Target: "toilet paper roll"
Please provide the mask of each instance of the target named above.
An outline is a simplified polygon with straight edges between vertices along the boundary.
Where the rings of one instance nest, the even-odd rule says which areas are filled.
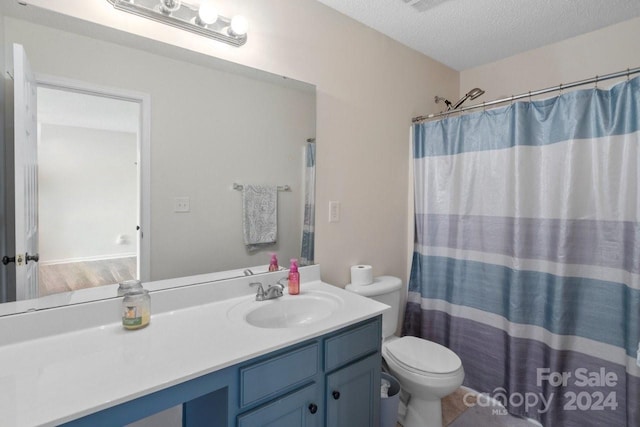
[[[373,271],[372,266],[368,265],[356,265],[351,267],[351,285],[369,285],[373,283]]]

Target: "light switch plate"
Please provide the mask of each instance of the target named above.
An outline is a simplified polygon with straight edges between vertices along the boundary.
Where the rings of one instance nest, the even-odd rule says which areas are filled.
[[[331,223],[335,223],[340,221],[340,202],[338,201],[330,201],[329,204],[329,222]]]
[[[179,213],[185,213],[190,212],[190,198],[188,197],[178,197],[174,198],[174,212]]]

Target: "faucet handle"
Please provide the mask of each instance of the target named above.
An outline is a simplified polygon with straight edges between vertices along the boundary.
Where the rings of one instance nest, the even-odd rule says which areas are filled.
[[[261,300],[264,298],[265,294],[262,284],[263,283],[257,282],[251,282],[249,285],[252,287],[257,286],[258,288],[256,296],[256,300]]]
[[[284,277],[277,281],[278,282],[274,285],[278,285],[281,286],[283,290],[287,286],[288,282],[288,277]],[[281,283],[284,281],[286,283]]]
[[[268,299],[278,298],[282,296],[283,296],[284,287],[281,283],[277,283],[273,285],[271,285],[266,289],[265,294],[265,298]]]

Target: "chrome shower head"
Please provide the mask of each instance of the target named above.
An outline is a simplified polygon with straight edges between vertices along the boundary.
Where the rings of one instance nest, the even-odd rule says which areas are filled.
[[[475,88],[470,91],[463,97],[454,104],[451,108],[451,110],[454,110],[460,107],[467,99],[471,99],[472,100],[477,98],[483,94],[485,93],[485,91],[479,88]]]
[[[474,88],[465,95],[469,97],[469,99],[473,100],[485,93],[485,91],[479,88]]]

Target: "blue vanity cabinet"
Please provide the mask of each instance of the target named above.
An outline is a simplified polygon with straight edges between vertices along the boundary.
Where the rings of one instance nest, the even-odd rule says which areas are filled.
[[[343,331],[325,339],[325,372],[327,372],[325,386],[326,416],[326,425],[333,427],[375,427],[379,426],[380,378],[381,356],[380,352],[381,338],[381,326],[378,318]]]
[[[379,412],[381,323],[380,318],[374,318],[329,334],[299,347],[274,354],[240,369],[240,406],[242,407],[272,398],[265,403],[240,414],[237,418],[237,427],[343,427],[377,427],[379,423]]]
[[[93,427],[123,425],[183,403],[183,427],[379,427],[381,315],[334,332],[231,366],[86,416],[64,425],[70,427]]]
[[[319,338],[295,347],[268,355],[239,368],[240,395],[239,400],[240,411],[244,411],[237,418],[237,427],[257,427],[261,426],[284,427],[321,427],[323,423],[321,382],[322,378],[321,353],[322,343]]]
[[[322,427],[322,413],[318,404],[313,402],[319,402],[318,395],[318,384],[312,383],[303,388],[279,398],[254,410],[248,412],[238,416],[237,425],[239,427]]]
[[[379,407],[380,361],[379,355],[372,355],[365,359],[347,366],[327,376],[326,383],[326,425],[333,427],[374,427],[379,425]]]

